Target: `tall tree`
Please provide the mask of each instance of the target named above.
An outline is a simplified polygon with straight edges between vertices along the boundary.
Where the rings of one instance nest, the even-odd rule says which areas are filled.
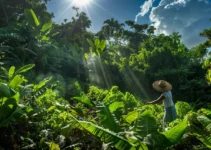
[[[140,45],[142,43],[148,38],[148,34],[147,36],[146,31],[148,29],[148,25],[146,24],[135,24],[135,22],[130,20],[129,20],[125,22],[130,28],[131,29],[132,29],[132,31],[130,30],[126,30],[125,29],[124,34],[126,38],[129,42],[129,45],[137,51],[135,52],[137,52]],[[154,31],[151,26],[150,30],[151,29],[150,33],[154,32]]]
[[[91,25],[92,22],[91,21],[86,14],[87,13],[81,12],[79,12],[79,8],[75,7],[72,8],[76,11],[76,16],[74,17],[72,17],[71,21],[67,22],[67,20],[65,20],[66,22],[60,25],[58,24],[54,24],[54,30],[52,30],[50,34],[52,39],[61,40],[66,40],[72,43],[77,43],[77,45],[83,49],[88,51],[89,47],[89,45],[87,41],[87,37],[89,39],[93,39],[93,34],[87,31],[87,30]]]
[[[205,29],[202,33],[199,34],[203,37],[206,37],[207,39],[207,40],[204,44],[207,48],[211,47],[211,26],[209,29]],[[211,19],[210,18],[210,20],[211,20]]]
[[[122,38],[123,37],[124,25],[123,23],[119,23],[118,21],[113,18],[109,19],[108,19],[104,21],[104,24],[102,28],[101,27],[101,31],[96,35],[100,35],[99,36],[104,38],[105,39],[110,41],[114,40],[116,44],[118,44]]]

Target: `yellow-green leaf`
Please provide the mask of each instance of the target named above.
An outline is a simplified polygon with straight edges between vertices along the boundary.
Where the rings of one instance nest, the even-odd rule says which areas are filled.
[[[100,44],[100,40],[99,39],[95,39],[95,45],[97,48]]]
[[[9,79],[13,77],[11,76],[13,76],[15,71],[15,67],[13,65],[9,70],[8,75]]]
[[[17,70],[16,74],[23,73],[31,69],[36,65],[33,64],[30,64],[26,65]]]
[[[49,145],[49,150],[60,150],[60,149],[59,145],[54,143],[55,142],[50,142]]]
[[[51,20],[49,21],[43,25],[41,31],[44,32],[52,27],[52,21]]]
[[[57,106],[52,106],[48,108],[47,111],[49,112],[55,108]]]
[[[89,57],[90,56],[86,53],[84,53],[84,57],[87,61]]]
[[[172,128],[171,129],[164,132],[162,134],[166,136],[166,138],[170,141],[172,145],[175,144],[177,144],[181,139],[186,131],[187,127],[188,126],[187,121],[184,121],[180,123],[176,126]]]
[[[109,107],[110,111],[113,112],[120,108],[123,108],[124,107],[124,103],[122,102],[115,102],[109,105]]]
[[[36,15],[32,9],[25,9],[24,12],[25,15],[28,20],[28,21],[32,22],[29,20],[33,20],[34,24],[37,26],[41,25],[40,24],[40,23]]]
[[[16,75],[12,80],[9,85],[10,87],[10,88],[14,89],[18,86],[22,84],[21,83],[25,81],[25,78],[18,75]]]
[[[134,112],[129,112],[128,115],[123,115],[124,120],[130,124],[138,118],[138,112],[136,111],[132,111]]]

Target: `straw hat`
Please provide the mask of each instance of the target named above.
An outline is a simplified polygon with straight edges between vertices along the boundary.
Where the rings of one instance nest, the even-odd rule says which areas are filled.
[[[164,92],[172,90],[172,85],[168,82],[164,80],[158,80],[154,82],[153,85],[152,85],[155,90],[159,92]]]

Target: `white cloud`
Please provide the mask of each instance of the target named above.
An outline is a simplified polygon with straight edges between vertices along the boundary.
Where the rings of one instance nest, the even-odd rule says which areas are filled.
[[[173,2],[171,2],[171,3],[166,5],[164,8],[167,9],[174,6],[175,5],[181,5],[185,6],[186,2],[186,0],[177,0]]]
[[[153,5],[154,0],[148,0],[147,2],[146,0],[142,6],[140,6],[141,10],[141,12],[136,15],[135,21],[137,22],[139,16],[143,16],[148,13],[150,9]]]
[[[210,28],[211,24],[210,17],[211,19],[211,3],[208,3],[208,0],[161,0],[161,1],[157,7],[153,7],[150,13],[150,21],[151,19],[153,25],[157,28],[156,33],[158,34],[162,33],[166,34],[170,34],[173,32],[178,32],[182,35],[182,39],[186,46],[190,48],[199,44],[203,42],[204,40],[203,38],[199,36],[199,33],[203,31],[206,28]]]

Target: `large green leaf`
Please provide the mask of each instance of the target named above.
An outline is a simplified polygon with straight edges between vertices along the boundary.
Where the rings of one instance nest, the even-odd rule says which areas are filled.
[[[172,128],[171,129],[164,132],[162,134],[166,136],[166,138],[170,141],[172,145],[177,144],[181,139],[186,131],[188,125],[187,121],[183,121],[176,126]]]
[[[118,132],[122,130],[121,129],[119,125],[117,124],[119,123],[114,114],[110,112],[109,108],[107,106],[103,105],[104,106],[98,106],[96,107],[98,111],[97,112],[98,118],[102,126],[111,130],[112,131]]]
[[[104,40],[103,39],[100,43],[99,47],[101,50],[102,51],[105,49],[106,45],[106,41]]]
[[[17,74],[23,73],[31,69],[36,65],[32,64],[29,64],[27,65],[26,65],[17,70],[16,73]]]
[[[197,116],[197,120],[205,127],[209,125],[210,123],[211,125],[211,121],[208,117],[201,115],[199,116]]]
[[[0,122],[1,122],[6,118],[15,110],[17,106],[17,102],[15,98],[2,98],[0,101],[1,102],[0,109]]]
[[[24,12],[24,14],[26,18],[30,24],[31,26],[32,24],[33,23],[37,26],[41,25],[40,24],[40,23],[36,15],[32,9],[25,9]]]
[[[211,131],[211,123],[207,125],[206,128],[210,133]]]
[[[10,88],[9,87],[7,84],[0,83],[0,98],[6,97],[9,98],[15,95],[15,91]]]
[[[110,103],[109,108],[111,112],[115,112],[117,109],[122,108],[124,107],[124,103],[122,102],[115,102],[111,104]]]
[[[43,25],[41,31],[44,32],[52,27],[52,21],[51,20],[49,21]]]
[[[5,97],[0,99],[0,121],[1,125],[3,121],[4,123],[6,118],[7,119],[16,109],[18,105],[19,101],[19,93],[16,93],[13,97],[9,98],[7,98]]]
[[[94,124],[90,122],[82,121],[78,121],[79,125],[94,135],[100,138],[103,142],[108,143],[112,143],[117,149],[122,150],[128,150],[132,148],[134,146],[131,143],[122,137],[117,135],[117,133],[115,133],[107,129],[104,129],[104,128]]]
[[[39,84],[34,85],[33,91],[36,91],[46,85],[52,78],[50,77],[48,77],[44,79],[40,82],[39,83]]]
[[[207,136],[206,136],[199,134],[195,134],[197,133],[193,134],[205,145],[209,148],[211,149],[211,135]]]
[[[169,146],[170,145],[171,145],[170,141],[162,134],[158,132],[156,133],[150,134],[143,138],[145,139],[143,141],[146,145],[147,143],[148,148],[150,149],[163,150]]]
[[[158,126],[157,125],[156,118],[153,116],[151,111],[149,110],[147,110],[141,113],[136,121],[135,126],[133,130],[134,130],[142,137],[144,137],[148,135],[149,134],[157,133]]]
[[[18,106],[14,108],[16,109],[13,109],[5,119],[1,122],[0,123],[0,127],[6,126],[13,123],[17,123],[15,122],[22,117],[24,115],[30,111],[32,110],[28,108],[24,105],[16,105]]]
[[[12,82],[11,80],[9,84],[10,88],[14,89],[20,85],[23,84],[21,83],[25,81],[25,78],[23,76],[17,75],[12,79]]]
[[[100,40],[99,39],[95,39],[95,45],[97,48],[100,44]]]
[[[123,119],[128,123],[130,124],[135,121],[138,117],[139,114],[138,111],[132,111],[134,112],[130,112],[126,115],[123,115]]]
[[[82,97],[73,97],[72,100],[75,100],[83,103],[89,106],[93,107],[94,105],[94,104],[89,98],[85,96],[80,96]]]

